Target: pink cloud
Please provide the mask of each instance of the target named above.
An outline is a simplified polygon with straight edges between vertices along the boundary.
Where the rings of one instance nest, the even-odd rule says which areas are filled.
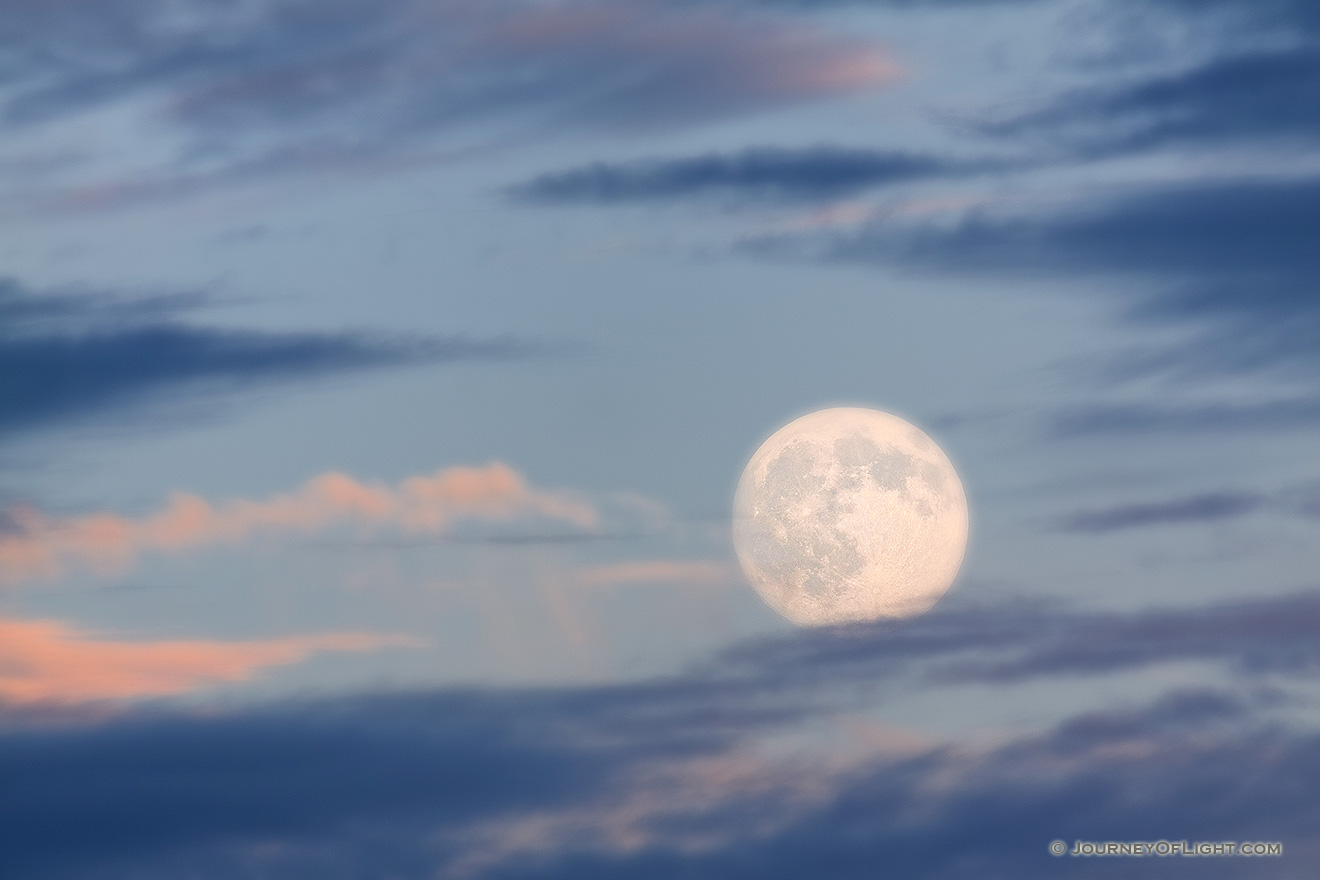
[[[409,639],[361,633],[347,633],[240,642],[204,641],[174,641],[140,642],[97,640],[60,621],[0,619],[0,701],[12,703],[75,703],[99,700],[176,695],[215,683],[246,681],[260,668],[299,662],[315,652],[334,651],[358,652],[416,644]]]
[[[608,3],[586,2],[528,6],[496,24],[478,39],[488,50],[564,59],[563,65],[577,67],[595,62],[603,83],[646,83],[640,92],[659,105],[650,109],[669,116],[673,104],[683,104],[698,117],[711,109],[726,112],[734,108],[844,94],[889,83],[902,74],[897,64],[874,43],[823,32],[803,21],[772,15],[749,17],[718,9],[613,0]]]
[[[144,552],[176,552],[218,543],[234,543],[258,536],[295,533],[308,534],[347,523],[365,529],[390,527],[414,533],[443,534],[456,519],[506,521],[521,517],[554,519],[586,530],[598,526],[598,514],[591,505],[568,496],[531,488],[517,472],[500,462],[477,468],[458,467],[406,479],[394,486],[361,482],[343,473],[328,473],[315,477],[295,491],[258,500],[232,500],[215,504],[195,495],[176,492],[159,512],[136,518],[108,511],[72,517],[50,517],[31,507],[15,507],[6,512],[11,528],[0,536],[0,582],[11,583],[35,577],[53,577],[73,568],[109,573],[129,567]]]

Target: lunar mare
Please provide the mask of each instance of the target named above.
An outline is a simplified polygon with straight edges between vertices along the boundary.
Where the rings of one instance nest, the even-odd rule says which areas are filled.
[[[833,408],[803,416],[777,431],[756,451],[743,472],[734,499],[733,538],[738,559],[752,586],[773,609],[797,625],[812,626],[915,616],[930,609],[950,587],[963,560],[968,534],[968,509],[963,487],[948,457],[924,432],[902,419],[880,411],[858,408]]]

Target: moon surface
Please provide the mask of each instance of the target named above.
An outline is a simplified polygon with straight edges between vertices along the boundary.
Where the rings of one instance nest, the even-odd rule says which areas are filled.
[[[962,562],[968,537],[968,507],[962,484],[947,456],[923,431],[895,415],[864,408],[831,408],[800,417],[774,433],[753,455],[740,478],[734,501],[733,536],[736,554],[752,586],[775,611],[799,626],[814,626],[915,616],[929,610],[949,588]]]

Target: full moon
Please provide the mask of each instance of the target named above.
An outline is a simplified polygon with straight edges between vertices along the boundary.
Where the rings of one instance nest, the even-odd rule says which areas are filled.
[[[774,433],[753,455],[739,481],[734,500],[733,535],[735,550],[745,574],[758,593],[777,612],[799,626],[814,626],[915,616],[929,610],[949,588],[963,560],[968,536],[968,507],[962,484],[947,456],[923,431],[895,415],[863,408],[831,408],[800,417]]]

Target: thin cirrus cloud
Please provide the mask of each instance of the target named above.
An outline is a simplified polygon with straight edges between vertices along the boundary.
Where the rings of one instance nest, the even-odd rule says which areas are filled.
[[[883,680],[900,672],[914,672],[920,682],[951,684],[1012,684],[1038,680],[1130,672],[1163,663],[1194,661],[1213,664],[1239,675],[1266,673],[1307,677],[1320,667],[1320,649],[1314,644],[1320,629],[1320,593],[1308,592],[1190,608],[1154,608],[1128,613],[1085,611],[1026,600],[939,610],[902,624],[885,623],[803,635],[799,639],[749,642],[725,654],[720,674],[726,686],[789,693],[829,677]]]
[[[971,212],[954,226],[866,222],[844,230],[766,237],[747,243],[749,252],[771,255],[784,254],[845,262],[872,262],[916,266],[939,272],[1083,278],[1103,277],[1114,283],[1133,321],[1194,329],[1190,340],[1109,366],[1103,371],[1117,378],[1139,374],[1245,373],[1283,369],[1316,370],[1320,365],[1320,306],[1310,292],[1310,279],[1320,264],[1313,243],[1320,231],[1320,180],[1305,178],[1294,180],[1246,179],[1144,187],[1109,196],[1093,195],[1053,211],[1014,215],[983,209]]]
[[[1269,511],[1307,518],[1320,517],[1320,484],[1310,481],[1272,493],[1241,491],[1224,491],[1078,511],[1058,518],[1056,525],[1062,531],[1087,534],[1101,534],[1122,530],[1155,526],[1219,522],[1235,520],[1263,511]]]
[[[0,584],[55,577],[70,570],[117,571],[132,565],[143,553],[175,553],[221,543],[235,543],[254,538],[316,534],[338,526],[355,526],[360,529],[390,528],[412,533],[443,534],[458,520],[505,521],[517,518],[553,520],[587,531],[598,526],[599,514],[589,503],[570,495],[535,489],[506,464],[494,463],[484,467],[458,467],[406,478],[394,486],[362,482],[342,473],[328,473],[315,477],[293,492],[256,500],[240,499],[215,504],[193,494],[177,493],[156,513],[137,518],[109,512],[54,518],[30,507],[11,507],[4,516],[5,529],[0,532]]]
[[[1252,3],[1241,0],[1161,0],[1140,14],[1195,27],[1185,69],[1150,71],[1149,53],[1129,44],[1132,31],[1117,25],[1108,35],[1120,49],[1088,63],[1104,75],[1093,83],[1047,100],[1041,109],[981,126],[981,133],[1008,139],[1038,164],[1060,168],[1125,154],[1197,149],[1205,163],[1220,155],[1228,167],[1212,177],[1133,181],[1117,187],[1084,191],[1061,210],[1035,208],[1013,214],[978,208],[958,223],[911,224],[895,216],[852,225],[852,230],[765,236],[744,244],[753,255],[914,265],[937,272],[969,272],[1081,278],[1103,276],[1134,319],[1192,329],[1188,343],[1168,345],[1106,368],[1112,379],[1144,372],[1189,376],[1285,369],[1315,371],[1320,347],[1320,311],[1311,292],[1320,222],[1320,181],[1296,162],[1320,132],[1313,96],[1320,78],[1320,19],[1314,4],[1288,1]],[[1211,419],[1218,408],[1226,425],[1313,423],[1314,401],[1284,401],[1263,405],[1209,404],[1168,412],[1168,425]],[[664,175],[625,168],[586,168],[530,182],[545,188],[545,197],[602,198],[612,185],[666,184]],[[1109,431],[1125,419],[1098,412],[1062,415],[1074,428],[1086,421]],[[1131,21],[1134,8],[1115,2],[1099,12],[1096,21]],[[1250,174],[1241,172],[1244,150],[1256,150],[1258,165]],[[1152,413],[1132,413],[1129,421],[1153,424],[1162,420]]]
[[[1127,529],[1161,525],[1214,522],[1236,519],[1265,508],[1269,499],[1262,494],[1245,492],[1217,492],[1161,501],[1119,505],[1107,508],[1081,511],[1063,517],[1059,527],[1066,532],[1097,534]]]
[[[361,652],[415,644],[409,639],[364,633],[343,633],[236,642],[196,640],[156,641],[118,641],[92,637],[59,620],[0,619],[0,704],[63,704],[179,695],[208,685],[247,680],[264,667],[296,663],[318,652]]]
[[[1049,417],[1048,430],[1052,435],[1063,438],[1094,436],[1136,436],[1156,434],[1192,435],[1207,431],[1224,432],[1255,432],[1271,430],[1294,430],[1320,425],[1320,400],[1313,397],[1297,397],[1256,403],[1160,404],[1101,404],[1065,408]]]
[[[1118,52],[1108,81],[1067,91],[1036,110],[983,126],[987,133],[1012,136],[1037,135],[1072,144],[1082,155],[1120,153],[1170,147],[1207,146],[1273,142],[1303,147],[1314,139],[1320,120],[1313,97],[1320,82],[1320,15],[1308,0],[1160,0],[1144,10],[1172,13],[1180,23],[1196,25],[1204,56],[1176,72],[1122,71],[1126,56]]]
[[[652,0],[541,2],[530,0],[329,0],[270,0],[237,6],[192,2],[181,6],[144,0],[86,1],[59,5],[23,4],[7,17],[10,51],[0,125],[26,130],[119,103],[148,101],[154,125],[167,124],[182,139],[179,160],[109,187],[101,177],[85,185],[90,193],[168,192],[174,178],[195,185],[199,179],[408,155],[433,135],[484,121],[514,120],[526,127],[655,129],[874,88],[895,78],[896,66],[874,43],[824,31],[799,16],[706,4],[674,4]],[[79,203],[76,186],[60,197],[68,204]]]
[[[1317,848],[1318,739],[1270,720],[1289,700],[1268,685],[1280,668],[1308,675],[1316,661],[1317,597],[1311,594],[1197,608],[1116,614],[1042,609],[1038,603],[936,612],[905,624],[792,633],[747,644],[680,676],[611,685],[514,691],[474,689],[366,696],[202,713],[133,710],[92,721],[13,710],[0,726],[0,769],[7,781],[0,816],[13,839],[0,853],[6,877],[135,878],[308,875],[331,863],[342,876],[448,877],[804,877],[826,864],[838,876],[868,876],[879,863],[912,878],[961,878],[970,863],[980,876],[1017,880],[1058,874],[1045,848],[1052,839],[1285,840],[1285,860],[1197,860],[1197,876],[1258,877],[1310,858]],[[874,707],[888,688],[918,685],[927,694],[976,681],[992,688],[1043,676],[1065,681],[1089,671],[1113,671],[1190,658],[1229,660],[1237,673],[1214,689],[1178,689],[1146,701],[1079,714],[981,747],[916,742],[813,761],[758,748],[762,739]],[[1168,877],[1168,861],[1133,860],[1134,876]],[[1069,861],[1082,876],[1101,876],[1113,866]]]
[[[1231,55],[1176,74],[1154,77],[1119,90],[1112,87],[1090,87],[1064,95],[1041,109],[1013,119],[985,126],[987,133],[1002,135],[1040,134],[1071,140],[1085,152],[1100,154],[1147,150],[1160,147],[1217,144],[1269,140],[1310,143],[1320,125],[1320,112],[1311,99],[1320,85],[1320,47],[1314,46]]]
[[[111,415],[117,410],[163,400],[186,391],[235,389],[278,381],[380,367],[462,360],[510,360],[547,352],[548,348],[514,339],[404,338],[356,332],[330,333],[278,332],[208,326],[182,320],[182,315],[206,301],[195,294],[169,295],[132,300],[109,293],[34,291],[12,279],[0,279],[0,376],[0,435],[86,417]]]
[[[884,185],[943,176],[954,176],[986,169],[984,163],[960,162],[931,155],[864,149],[824,146],[798,149],[761,147],[730,154],[715,153],[692,157],[657,158],[621,163],[599,162],[567,170],[543,174],[510,188],[509,192],[517,201],[548,204],[576,203],[599,204],[720,197],[752,201],[810,201],[836,198]]]

